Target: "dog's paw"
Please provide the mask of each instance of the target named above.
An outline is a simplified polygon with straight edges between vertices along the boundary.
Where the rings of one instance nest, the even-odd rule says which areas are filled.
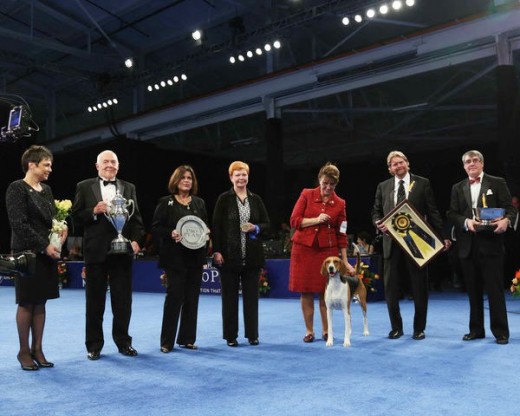
[[[329,336],[327,341],[326,344],[327,347],[332,347],[333,345],[333,341],[332,337]]]
[[[364,330],[363,332],[363,336],[369,336],[370,334],[368,330]]]
[[[350,344],[350,340],[345,340],[343,344],[343,345],[345,348],[350,347],[351,343]]]

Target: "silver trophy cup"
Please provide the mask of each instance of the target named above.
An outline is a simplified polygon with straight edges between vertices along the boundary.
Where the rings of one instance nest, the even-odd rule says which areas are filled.
[[[127,200],[117,191],[115,196],[110,203],[109,210],[104,214],[109,221],[114,227],[118,235],[111,243],[111,248],[107,254],[131,254],[132,252],[130,241],[122,235],[122,231],[126,223],[133,214],[135,209],[133,200]],[[127,209],[131,206],[131,212]]]

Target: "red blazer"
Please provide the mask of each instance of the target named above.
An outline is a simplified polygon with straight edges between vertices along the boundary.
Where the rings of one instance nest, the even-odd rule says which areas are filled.
[[[294,207],[290,220],[290,226],[296,230],[292,238],[292,242],[312,247],[316,239],[320,248],[330,247],[347,248],[347,238],[346,233],[340,233],[340,227],[343,221],[346,221],[346,204],[345,200],[340,198],[333,192],[328,202],[324,203],[322,200],[319,187],[312,189],[304,189]],[[319,216],[320,213],[327,213],[331,218],[330,223],[301,228],[301,223],[304,218],[313,218]]]

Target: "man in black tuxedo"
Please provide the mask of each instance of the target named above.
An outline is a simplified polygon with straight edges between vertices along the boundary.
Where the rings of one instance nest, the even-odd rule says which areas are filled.
[[[98,360],[104,344],[103,329],[102,328],[108,282],[110,286],[110,294],[113,317],[112,336],[121,354],[128,356],[136,356],[137,352],[132,346],[132,339],[128,333],[131,314],[132,292],[132,271],[133,255],[139,252],[145,233],[136,198],[135,186],[131,183],[116,178],[119,167],[117,155],[111,151],[107,150],[100,153],[97,158],[96,167],[99,176],[85,180],[77,184],[75,198],[72,209],[72,214],[75,222],[84,226],[83,250],[86,272],[86,345],[89,360]],[[125,199],[134,201],[134,212],[123,228],[123,236],[131,241],[131,251],[127,254],[109,254],[112,240],[118,236],[114,227],[104,215],[110,210],[110,203],[116,194],[117,190]]]
[[[498,344],[508,344],[509,332],[503,284],[503,273],[504,251],[503,235],[511,224],[515,217],[516,210],[511,203],[511,196],[505,180],[499,177],[491,176],[483,172],[484,158],[482,154],[474,149],[465,153],[462,157],[462,162],[468,178],[454,185],[452,189],[450,207],[448,215],[455,228],[461,266],[465,279],[470,305],[470,312],[469,333],[463,336],[463,340],[468,341],[485,337],[484,322],[483,291],[485,286],[488,297],[490,316],[490,328]],[[475,216],[475,209],[487,206],[491,208],[505,208],[505,216],[494,221],[492,229],[482,230]]]
[[[372,214],[372,219],[376,227],[383,233],[384,275],[385,294],[391,326],[391,330],[388,337],[395,340],[403,335],[403,325],[399,307],[401,271],[406,270],[409,274],[415,310],[413,326],[413,339],[420,340],[425,338],[428,298],[428,280],[426,268],[421,269],[408,256],[405,251],[396,244],[388,234],[388,229],[381,221],[397,204],[406,198],[421,215],[435,230],[440,235],[444,235],[442,219],[436,205],[429,179],[409,173],[409,161],[401,151],[391,151],[387,157],[387,164],[390,173],[393,177],[378,184]],[[452,243],[446,236],[444,243],[445,250]]]

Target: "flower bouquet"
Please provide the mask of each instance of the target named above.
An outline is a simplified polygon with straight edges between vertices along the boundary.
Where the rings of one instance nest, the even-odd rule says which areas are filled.
[[[56,247],[61,251],[62,243],[62,234],[67,228],[67,224],[66,219],[69,215],[73,203],[69,200],[55,200],[56,213],[52,221],[52,226],[51,231],[49,237],[50,244]]]
[[[270,288],[266,269],[262,268],[260,273],[259,282],[259,292],[260,296],[266,296],[268,295],[271,288]]]
[[[512,278],[512,283],[510,289],[511,292],[513,296],[518,297],[520,297],[520,270],[518,270],[515,272],[515,276],[513,280]]]
[[[358,277],[365,285],[368,291],[373,292],[377,292],[376,282],[380,277],[378,274],[374,273],[369,270],[369,266],[360,261],[358,272]]]

